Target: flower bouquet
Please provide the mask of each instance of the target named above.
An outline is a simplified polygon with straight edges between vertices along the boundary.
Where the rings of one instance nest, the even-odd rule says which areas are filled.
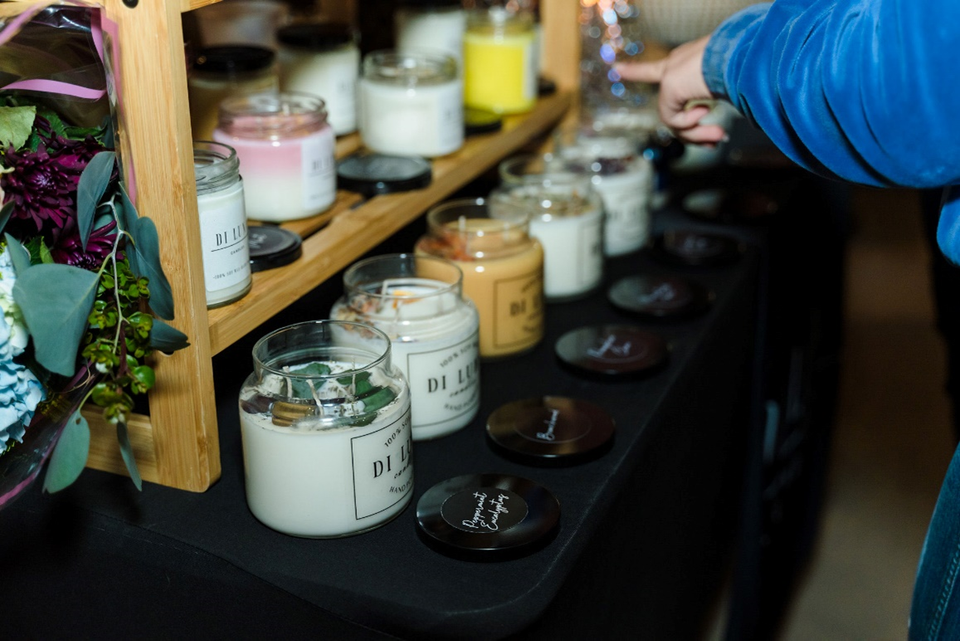
[[[88,401],[103,408],[105,418],[116,425],[120,450],[132,478],[139,489],[140,479],[127,435],[126,420],[134,405],[134,397],[154,386],[154,373],[148,359],[153,350],[169,352],[187,346],[186,336],[163,321],[174,318],[172,292],[160,264],[158,234],[151,219],[139,216],[127,192],[115,143],[114,108],[103,109],[103,100],[75,99],[78,85],[21,80],[0,89],[0,350],[0,509],[17,496],[36,478],[45,460],[50,458],[43,489],[56,492],[74,481],[85,466],[90,440],[89,428],[79,410]],[[96,10],[82,7],[50,7],[23,25],[0,24],[0,58],[17,33],[37,37],[52,30],[62,43],[96,40]],[[102,58],[82,66],[81,77],[100,74],[109,79]],[[101,121],[92,125],[74,121],[87,119],[101,111]]]

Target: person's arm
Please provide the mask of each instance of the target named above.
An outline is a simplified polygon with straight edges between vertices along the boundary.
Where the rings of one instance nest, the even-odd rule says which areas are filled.
[[[960,1],[943,0],[780,0],[773,3],[750,7],[726,20],[704,43],[701,76],[710,93],[727,99],[768,134],[775,144],[798,163],[814,171],[865,184],[929,187],[960,183],[960,118],[953,114],[954,105],[960,106],[960,82],[953,80],[960,63]],[[684,85],[671,77],[669,60],[661,68],[662,93],[672,82],[674,87]],[[694,73],[689,62],[681,73]],[[668,96],[661,95],[661,114]]]

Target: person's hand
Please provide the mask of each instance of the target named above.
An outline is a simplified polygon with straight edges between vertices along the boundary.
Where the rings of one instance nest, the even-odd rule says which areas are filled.
[[[623,79],[651,83],[660,85],[659,98],[659,115],[664,124],[673,130],[678,137],[687,142],[713,146],[725,139],[726,133],[719,125],[700,124],[701,119],[710,112],[711,106],[702,102],[713,98],[703,77],[702,61],[709,35],[679,46],[671,51],[667,57],[653,62],[621,63],[615,67]]]

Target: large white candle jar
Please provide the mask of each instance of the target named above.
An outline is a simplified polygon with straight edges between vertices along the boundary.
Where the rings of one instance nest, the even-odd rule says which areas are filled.
[[[354,32],[349,25],[333,23],[295,23],[282,28],[276,33],[279,44],[280,84],[283,91],[303,92],[319,96],[325,101],[328,114],[327,120],[336,135],[346,134],[355,131],[357,126],[357,100],[356,96],[360,65],[360,53]]]
[[[428,51],[437,52],[452,56],[457,62],[458,66],[462,66],[466,13],[460,0],[401,0],[394,16],[396,48],[401,52],[420,51]]]
[[[345,295],[333,305],[330,318],[363,322],[375,326],[391,337],[394,362],[404,373],[411,393],[412,427],[414,441],[446,435],[464,427],[475,417],[479,407],[479,320],[476,306],[462,295],[462,272],[454,263],[438,258],[405,254],[392,254],[366,259],[351,266],[344,274]]]
[[[651,221],[651,203],[654,186],[654,170],[652,162],[640,153],[646,141],[637,136],[611,134],[607,135],[588,135],[582,132],[564,131],[556,137],[552,166],[559,170],[586,175],[601,198],[605,215],[604,254],[608,256],[619,256],[640,249],[649,239]]]
[[[445,55],[420,53],[402,53],[391,51],[378,51],[368,54],[364,59],[362,77],[360,81],[360,132],[364,145],[370,150],[386,154],[436,157],[454,152],[462,146],[464,139],[463,106],[463,87],[454,58]]]
[[[549,302],[572,300],[588,294],[600,284],[603,276],[603,209],[601,200],[591,186],[589,176],[548,168],[544,157],[525,155],[504,160],[499,167],[502,184],[489,195],[490,216],[496,218],[517,216],[516,211],[526,212],[530,220],[530,234],[539,240],[544,249],[544,297]]]
[[[243,185],[238,172],[239,164],[235,150],[228,146],[213,142],[197,141],[194,145],[194,164],[207,306],[212,308],[235,301],[249,292],[252,283],[247,229],[244,205]]]
[[[288,326],[259,339],[253,350],[254,370],[244,383],[239,399],[247,503],[254,516],[269,527],[284,533],[302,537],[329,538],[361,533],[382,525],[399,514],[412,498],[413,480],[409,391],[402,374],[392,363],[390,341],[384,333],[366,324],[337,321],[315,321]]]
[[[278,94],[260,94],[230,98],[221,103],[218,128],[213,133],[214,140],[235,147],[240,161],[240,172],[243,177],[247,217],[258,221],[281,222],[309,217],[328,209],[336,198],[335,137],[327,122],[324,101],[318,97],[308,94],[287,92]]]

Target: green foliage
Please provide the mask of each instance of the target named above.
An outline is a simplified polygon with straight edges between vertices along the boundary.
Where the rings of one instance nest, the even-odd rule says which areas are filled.
[[[77,189],[77,223],[83,249],[86,250],[88,240],[94,228],[94,220],[97,207],[110,184],[110,180],[116,163],[116,154],[111,151],[102,151],[92,158],[81,174]]]
[[[84,468],[88,457],[90,441],[90,430],[86,420],[78,410],[68,421],[51,455],[44,480],[43,487],[44,491],[52,493],[65,488],[75,481]]]
[[[121,451],[121,454],[131,478],[138,490],[142,490],[142,480],[137,467],[131,443],[129,437],[126,423],[120,420],[117,424],[117,436]]]
[[[31,134],[37,110],[32,106],[6,107],[0,107],[0,147],[5,148],[12,145],[17,150],[25,144]]]

